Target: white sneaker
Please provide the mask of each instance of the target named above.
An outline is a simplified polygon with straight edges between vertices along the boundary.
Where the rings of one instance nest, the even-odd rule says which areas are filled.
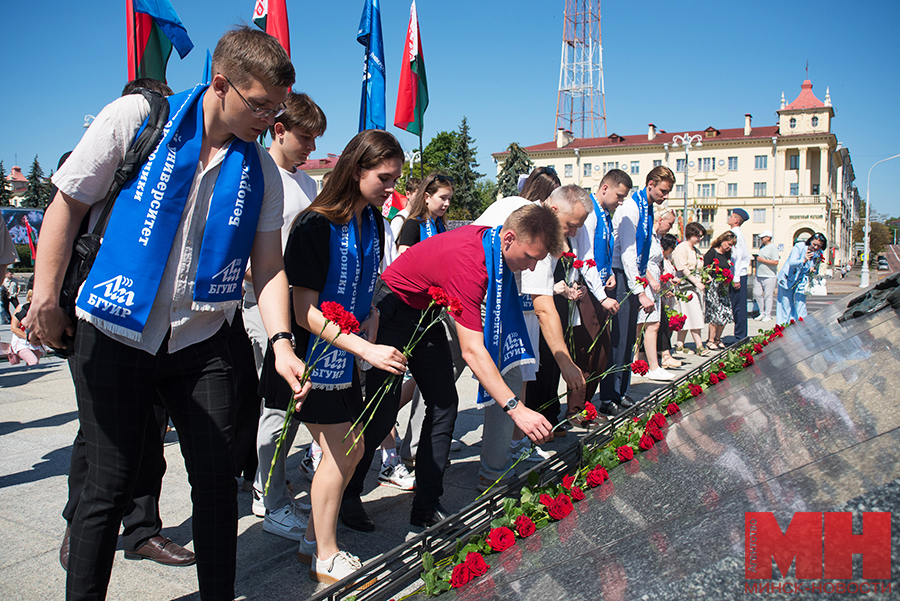
[[[313,454],[311,446],[305,455],[299,467],[300,472],[311,482],[312,482],[316,470],[322,458],[322,452],[314,453]]]
[[[670,381],[674,380],[674,376],[668,372],[664,369],[660,367],[647,373],[646,376],[648,379],[656,381]]]
[[[307,519],[297,512],[296,512],[292,504],[288,504],[280,509],[273,512],[271,511],[267,513],[264,519],[263,528],[264,531],[295,541],[301,541],[307,529]]]
[[[261,494],[253,488],[252,497],[252,502],[251,509],[253,514],[257,517],[264,518],[266,514],[266,510],[263,498]]]
[[[305,538],[301,537],[300,544],[297,554],[298,561],[302,564],[307,565],[312,565],[312,558],[315,557],[317,546],[316,540],[310,543],[306,542]]]
[[[403,490],[410,491],[414,489],[416,484],[415,477],[411,475],[404,464],[400,460],[398,455],[391,459],[389,464],[385,465],[383,464],[379,474],[378,480],[380,485],[397,488]]]
[[[513,458],[517,458],[525,451],[531,447],[531,442],[528,438],[524,438],[519,441],[511,441],[510,446],[510,452]],[[538,446],[535,446],[535,449],[524,461],[540,462],[550,458],[552,455]]]
[[[759,321],[766,322],[773,321],[773,318],[768,316],[764,318]]]
[[[312,580],[330,585],[343,579],[360,569],[362,565],[358,558],[344,551],[338,551],[333,557],[323,560],[316,555],[310,567],[309,575]],[[353,583],[347,587],[362,590],[375,584],[376,578],[364,583]]]

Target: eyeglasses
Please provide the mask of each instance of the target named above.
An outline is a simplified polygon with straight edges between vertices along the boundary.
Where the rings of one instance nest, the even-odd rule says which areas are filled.
[[[223,76],[254,116],[260,119],[266,119],[271,116],[276,119],[286,111],[286,105],[283,101],[274,109],[255,108],[247,101],[232,82],[223,73]]]

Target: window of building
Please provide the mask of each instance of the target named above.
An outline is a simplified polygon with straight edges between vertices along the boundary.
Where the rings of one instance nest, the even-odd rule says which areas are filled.
[[[819,120],[817,116],[813,116],[811,119],[811,123],[812,127],[817,127],[819,123]]]
[[[630,166],[630,172],[632,175],[637,174],[639,174],[639,161],[631,161]]]
[[[790,154],[789,157],[789,169],[794,170],[799,170],[799,154]]]
[[[767,195],[766,190],[766,182],[755,182],[754,185],[754,197],[763,197]]]
[[[710,246],[711,242],[711,238],[710,234],[708,234],[705,236],[699,241],[698,246],[702,248],[707,248]]]
[[[793,196],[798,196],[799,194],[799,184],[797,183],[794,183],[790,184],[790,195]]]
[[[792,129],[796,128],[797,123],[796,118],[792,117],[789,121],[789,127]]]
[[[618,169],[619,167],[619,163],[617,162],[605,162],[602,164],[603,170],[604,175],[608,172],[613,169]]]
[[[728,170],[731,171],[736,171],[738,168],[738,157],[734,156],[735,157],[728,157]]]
[[[714,170],[715,160],[716,159],[707,157],[698,160],[698,171],[708,172]]]
[[[698,214],[699,222],[705,226],[709,226],[713,223],[715,219],[716,209],[712,208],[702,208],[698,210]]]
[[[715,184],[709,184],[705,183],[699,185],[699,190],[698,190],[700,198],[709,198],[715,196]]]
[[[766,223],[766,209],[764,208],[762,209],[753,209],[753,223]]]
[[[817,195],[820,193],[819,190],[819,184],[813,184],[812,187],[812,193],[813,195]]]
[[[564,167],[564,177],[570,178],[573,177],[573,165],[571,164],[565,164]]]
[[[752,244],[752,248],[757,249],[759,249],[762,245],[761,240],[759,235],[755,234],[753,235]]]
[[[737,184],[735,183],[728,183],[727,186],[727,196],[730,197],[735,197],[738,195],[737,192]]]
[[[755,170],[762,170],[767,169],[767,155],[755,155]]]
[[[634,185],[631,189],[631,194],[633,194],[639,192],[640,188],[638,185]]]
[[[653,160],[652,164],[654,168],[657,167],[662,166],[662,160]]]
[[[675,189],[675,196],[679,198],[683,198],[684,196],[684,185],[682,184],[676,184]]]
[[[684,172],[685,170],[685,159],[676,159],[676,172]]]
[[[590,163],[584,163],[583,168],[583,176],[585,177],[589,177],[591,176],[592,168],[592,164]]]

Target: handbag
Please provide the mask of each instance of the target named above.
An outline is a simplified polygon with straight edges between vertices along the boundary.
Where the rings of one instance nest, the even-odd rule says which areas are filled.
[[[87,278],[101,245],[103,235],[116,198],[123,187],[138,173],[139,167],[143,165],[159,143],[169,114],[169,102],[157,92],[141,88],[134,93],[140,92],[150,104],[150,111],[146,125],[138,134],[125,156],[123,165],[117,170],[112,184],[104,199],[104,207],[92,231],[78,236],[74,242],[71,258],[66,270],[60,293],[59,304],[76,329],[78,323],[75,307],[78,294],[81,286]],[[62,347],[51,347],[59,356],[68,357],[74,353],[74,334],[63,333],[61,339]]]

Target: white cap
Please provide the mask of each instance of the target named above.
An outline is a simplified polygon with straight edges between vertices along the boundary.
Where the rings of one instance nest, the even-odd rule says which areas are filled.
[[[764,230],[758,237],[763,238],[767,237],[772,238],[773,236],[772,232],[769,230]]]

